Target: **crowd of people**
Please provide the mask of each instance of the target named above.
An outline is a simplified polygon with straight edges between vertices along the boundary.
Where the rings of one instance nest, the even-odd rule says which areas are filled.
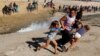
[[[60,5],[59,5],[57,9],[56,4],[54,4],[52,0],[50,0],[52,1],[51,2],[47,2],[51,4],[49,5],[45,3],[43,4],[45,4],[44,7],[47,7],[45,6],[52,8],[53,10],[52,11],[52,15],[56,12],[58,12],[69,13],[71,9],[75,9],[74,10],[81,13],[82,14],[84,12],[99,12],[100,11],[100,7],[98,6],[91,6],[93,5],[89,6],[84,6],[80,5],[82,6],[74,5],[62,5],[64,6]]]
[[[61,12],[67,12],[72,8],[76,10],[79,10],[80,9],[87,12],[91,12],[94,11],[92,12],[100,11],[100,7],[96,6],[76,6],[64,5],[63,6],[59,5],[59,7],[58,11]]]
[[[15,2],[13,3],[8,4],[10,5],[5,5],[2,10],[2,13],[8,15],[12,15],[10,14],[18,12],[18,6]]]
[[[44,0],[43,8],[44,6],[44,8],[48,8],[49,7],[53,9],[52,12],[52,16],[56,11],[60,12],[69,13],[69,11],[72,7],[74,10],[80,10],[81,8],[81,11],[92,12],[100,11],[100,7],[98,6],[91,6],[93,5],[89,6],[84,6],[80,5],[82,6],[75,5],[71,6],[73,5],[59,5],[58,9],[54,8],[56,7],[56,4],[54,4],[53,0]],[[9,5],[5,5],[2,10],[2,13],[8,15],[12,15],[10,14],[14,13],[18,12],[19,7],[18,4],[14,3],[16,2],[12,3],[12,1]],[[28,3],[28,4],[26,8],[28,12],[32,12],[34,10],[38,8],[38,1],[33,1],[32,3]]]
[[[12,1],[9,5],[5,5],[2,9],[2,13],[6,15],[10,15],[14,13],[16,13],[20,10],[19,9],[18,3],[17,5],[14,1],[12,4]],[[37,1],[33,1],[32,3],[28,3],[28,6],[26,8],[28,12],[32,12],[34,10],[38,8],[38,4]]]

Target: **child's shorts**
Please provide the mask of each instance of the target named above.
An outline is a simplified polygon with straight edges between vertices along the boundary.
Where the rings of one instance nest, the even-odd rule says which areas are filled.
[[[54,40],[54,36],[55,37],[57,33],[49,33],[51,34],[47,34],[49,35],[47,36],[49,40]]]
[[[82,36],[77,32],[76,32],[73,37],[74,38],[81,38]]]

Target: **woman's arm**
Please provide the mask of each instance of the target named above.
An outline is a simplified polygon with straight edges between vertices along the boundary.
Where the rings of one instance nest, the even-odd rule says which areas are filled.
[[[63,16],[60,20],[61,27],[64,29],[66,29],[64,25],[64,21],[67,19],[66,16]]]
[[[78,20],[78,21],[80,24],[80,28],[84,26],[85,25],[81,22],[83,21]]]

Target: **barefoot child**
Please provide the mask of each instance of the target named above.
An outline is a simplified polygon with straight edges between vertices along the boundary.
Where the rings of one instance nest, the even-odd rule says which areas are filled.
[[[81,22],[81,27],[75,32],[70,42],[70,46],[67,48],[68,50],[73,48],[77,46],[76,45],[79,40],[86,32],[90,30],[90,27],[87,25],[83,25],[81,21],[80,24]]]
[[[49,30],[50,28],[50,31],[47,37],[48,38],[46,44],[40,47],[45,48],[47,48],[50,44],[51,41],[54,45],[54,47],[55,51],[54,54],[57,54],[57,43],[54,38],[55,38],[55,37],[59,31],[59,25],[58,21],[53,21],[51,24]]]

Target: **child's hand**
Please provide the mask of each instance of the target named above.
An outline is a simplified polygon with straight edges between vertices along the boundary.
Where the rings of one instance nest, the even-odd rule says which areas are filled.
[[[62,27],[62,29],[64,30],[68,27],[66,26]]]
[[[58,30],[55,30],[55,32],[58,32]]]

